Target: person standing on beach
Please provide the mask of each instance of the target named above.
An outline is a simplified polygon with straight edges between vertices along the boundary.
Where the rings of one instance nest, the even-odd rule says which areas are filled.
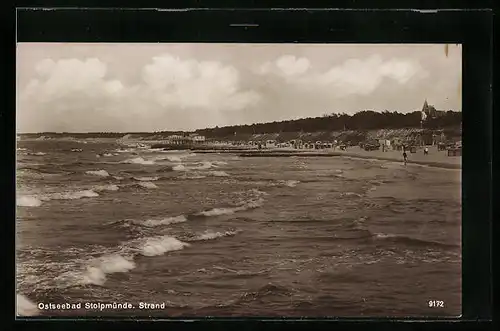
[[[407,161],[407,154],[404,148],[403,151],[404,164],[406,167]]]
[[[424,155],[428,155],[429,149],[428,151],[428,147],[425,147],[424,150]]]

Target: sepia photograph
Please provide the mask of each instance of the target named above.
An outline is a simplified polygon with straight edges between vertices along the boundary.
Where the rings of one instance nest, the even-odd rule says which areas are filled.
[[[462,313],[462,53],[461,44],[139,43],[17,43],[16,64],[16,316],[111,317],[378,317],[459,317]]]

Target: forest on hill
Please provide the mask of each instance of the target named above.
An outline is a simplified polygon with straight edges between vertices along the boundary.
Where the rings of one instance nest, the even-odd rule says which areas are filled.
[[[362,131],[386,129],[420,128],[434,130],[455,127],[460,127],[462,120],[462,112],[450,111],[442,113],[442,116],[435,118],[429,118],[421,124],[421,112],[419,111],[404,114],[396,111],[392,112],[386,111],[382,112],[368,111],[362,111],[353,115],[343,114],[331,114],[320,117],[262,123],[247,125],[242,125],[219,127],[196,130],[195,132],[208,138],[221,138],[228,137],[232,135],[249,134],[261,134],[291,132],[307,132],[305,133],[332,131],[357,130]]]
[[[252,125],[237,125],[211,128],[199,129],[193,132],[208,138],[232,138],[236,135],[243,136],[278,133],[282,135],[289,133],[314,133],[325,132],[356,131],[361,132],[386,129],[404,129],[419,128],[431,130],[459,128],[462,122],[462,113],[450,110],[435,118],[429,118],[421,124],[421,112],[417,111],[409,113],[389,112],[361,111],[353,115],[333,113],[319,117],[251,124]],[[77,133],[67,132],[48,132],[25,134],[21,135],[37,137],[41,136],[50,137],[70,136],[77,138],[121,138],[128,133],[134,136],[155,136],[161,139],[174,134],[181,135],[191,133],[180,131],[157,131],[153,132],[84,132]]]

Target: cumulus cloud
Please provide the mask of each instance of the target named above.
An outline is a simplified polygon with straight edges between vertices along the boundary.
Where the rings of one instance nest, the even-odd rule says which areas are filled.
[[[39,61],[35,67],[37,77],[31,80],[20,94],[19,102],[18,123],[21,130],[30,130],[61,131],[137,130],[162,130],[169,126],[182,127],[202,126],[212,121],[221,121],[223,116],[221,112],[242,110],[259,102],[260,96],[255,91],[241,91],[239,73],[236,68],[212,61],[185,60],[168,55],[153,57],[151,62],[142,68],[142,81],[127,87],[119,80],[108,76],[107,64],[96,58],[84,59],[61,59],[57,61],[46,59]]]
[[[292,55],[285,55],[280,57],[273,62],[267,62],[261,65],[257,71],[261,74],[266,74],[273,73],[285,76],[295,76],[303,74],[308,71],[311,65],[309,60],[306,58],[298,58]]]
[[[145,67],[143,71],[143,78],[149,88],[163,107],[195,108],[207,110],[240,110],[259,101],[259,95],[253,91],[239,91],[239,73],[237,69],[231,66],[225,66],[218,62],[209,61],[201,62],[190,60],[184,60],[168,55],[153,58],[153,62]]]
[[[460,85],[461,79],[461,47],[450,47],[447,55],[443,50],[443,45],[307,45],[288,44],[237,45],[211,44],[115,44],[83,45],[20,43],[18,47],[17,75],[18,85],[18,130],[22,132],[45,131],[131,131],[190,130],[200,128],[318,116],[333,112],[354,113],[361,110],[396,110],[404,112],[419,109],[426,98],[439,109],[461,109]]]
[[[262,75],[272,74],[285,75],[286,81],[292,84],[296,84],[298,88],[305,90],[311,90],[317,92],[323,92],[327,90],[332,94],[338,97],[343,97],[355,95],[367,95],[372,93],[379,87],[388,80],[399,85],[404,85],[413,80],[420,80],[426,78],[428,74],[419,63],[415,61],[393,58],[385,60],[379,55],[373,55],[363,59],[349,59],[342,63],[329,68],[321,72],[308,70],[310,66],[309,61],[304,58],[296,58],[292,56],[284,56],[277,59],[273,62],[265,63],[258,72]]]

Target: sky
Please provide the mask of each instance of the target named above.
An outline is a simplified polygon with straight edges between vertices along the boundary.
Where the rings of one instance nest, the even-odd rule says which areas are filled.
[[[460,45],[426,44],[211,44],[204,43],[149,44],[17,43],[17,132],[145,132],[179,130],[187,131],[209,127],[257,123],[320,116],[334,112],[352,114],[362,110],[410,112],[421,109],[425,99],[439,110],[461,111],[462,52]]]

